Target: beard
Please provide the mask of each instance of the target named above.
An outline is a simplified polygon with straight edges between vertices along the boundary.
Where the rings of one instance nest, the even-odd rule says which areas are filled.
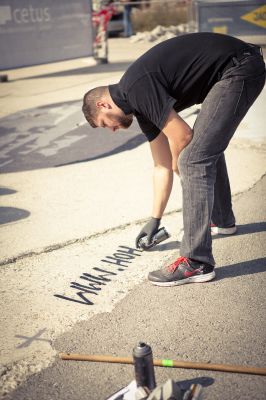
[[[120,117],[120,125],[125,129],[129,128],[131,125],[133,121],[133,115],[131,114],[123,116]]]
[[[123,114],[125,115],[119,115],[114,117],[110,115],[110,116],[114,122],[115,121],[122,129],[126,129],[130,127],[133,121],[133,114],[127,114],[129,115]]]

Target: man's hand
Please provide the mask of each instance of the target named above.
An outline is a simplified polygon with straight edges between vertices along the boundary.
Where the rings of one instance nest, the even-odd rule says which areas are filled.
[[[150,244],[151,240],[154,235],[158,230],[160,223],[160,219],[158,218],[154,218],[152,217],[150,221],[143,227],[136,239],[136,248],[140,248],[139,247],[138,243],[140,239],[146,236],[147,236],[147,244]]]

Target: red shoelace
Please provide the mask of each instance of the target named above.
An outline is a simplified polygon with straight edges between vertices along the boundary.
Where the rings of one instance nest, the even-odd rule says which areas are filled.
[[[178,267],[180,263],[185,262],[189,267],[188,259],[185,257],[179,257],[176,261],[168,266],[167,269],[170,272],[175,272],[175,271]]]

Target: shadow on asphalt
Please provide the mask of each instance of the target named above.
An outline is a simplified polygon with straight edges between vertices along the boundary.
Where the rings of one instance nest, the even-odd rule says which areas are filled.
[[[8,195],[13,194],[17,192],[16,190],[10,189],[6,187],[0,187],[0,196],[4,195]]]
[[[29,211],[23,209],[12,207],[2,207],[1,205],[0,210],[0,225],[1,225],[17,221],[29,217],[30,213]],[[16,190],[10,189],[6,187],[0,187],[0,196],[11,195],[17,192]]]
[[[79,68],[48,73],[37,75],[25,77],[14,80],[15,81],[34,79],[38,78],[38,79],[42,78],[53,77],[62,77],[78,75],[83,75],[97,73],[97,74],[102,73],[115,72],[120,71],[124,71],[128,68],[131,63],[127,62],[114,62],[116,63],[100,64],[92,66],[87,66]]]
[[[257,233],[266,231],[266,222],[256,222],[252,223],[243,225],[237,225],[237,232],[234,236]],[[214,236],[213,239],[218,239],[228,237],[228,235],[216,235],[218,236]]]
[[[188,390],[192,384],[199,384],[205,387],[211,386],[215,381],[213,378],[207,377],[199,377],[197,378],[190,379],[188,380],[180,381],[176,381],[176,382],[181,389],[185,391],[186,390]]]
[[[30,212],[26,210],[12,207],[0,207],[0,225],[1,225],[17,221],[23,219],[24,219],[30,216]]]
[[[266,231],[266,222],[254,222],[256,223],[252,223],[243,225],[237,225],[238,231],[237,230],[237,235],[242,235],[246,234],[262,232]]]
[[[84,118],[81,111],[81,105],[80,101],[69,101],[71,102],[58,103],[39,107],[32,109],[19,112],[0,119],[0,165],[2,173],[24,171],[45,168],[57,167],[96,160],[136,148],[146,141],[145,136],[139,133],[139,128],[135,120],[130,128],[126,130],[121,130],[113,134],[102,128],[94,129],[84,122]]]
[[[52,341],[44,338],[40,338],[40,337],[47,329],[45,328],[43,329],[38,331],[37,334],[33,335],[32,337],[28,336],[19,335],[15,335],[15,338],[18,338],[23,340],[24,342],[21,343],[21,344],[15,347],[18,349],[28,347],[35,341],[43,341],[52,344]]]
[[[254,260],[251,260],[227,266],[220,267],[216,269],[216,281],[228,278],[231,278],[239,276],[250,275],[258,273],[261,273],[266,271],[266,260],[263,256],[263,258],[259,258]]]
[[[130,139],[121,145],[116,147],[115,148],[111,150],[95,156],[90,157],[80,160],[73,161],[66,163],[55,165],[55,167],[60,167],[73,164],[82,163],[99,159],[111,156],[120,153],[120,152],[132,150],[147,141],[144,135],[140,134],[138,134],[138,135]]]
[[[163,251],[174,250],[174,249],[178,250],[180,247],[181,242],[177,241],[171,241],[163,244],[159,244],[147,251],[152,252],[154,252],[159,251],[159,252]]]

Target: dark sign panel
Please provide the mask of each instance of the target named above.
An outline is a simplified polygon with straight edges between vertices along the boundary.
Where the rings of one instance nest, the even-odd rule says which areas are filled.
[[[208,1],[200,0],[195,2],[198,27],[198,31],[209,31],[227,34],[235,36],[245,36],[266,35],[266,5],[265,1],[255,0],[247,1]]]
[[[63,60],[92,55],[91,0],[0,0],[0,69],[5,69]]]

